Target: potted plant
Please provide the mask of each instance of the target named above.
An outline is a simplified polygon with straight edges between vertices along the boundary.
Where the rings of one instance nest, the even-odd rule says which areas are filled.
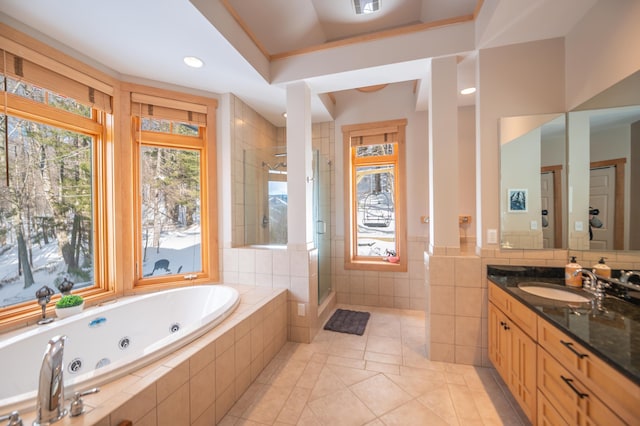
[[[64,318],[82,311],[84,306],[84,301],[82,297],[77,295],[63,295],[58,301],[55,306],[56,315],[60,318]]]

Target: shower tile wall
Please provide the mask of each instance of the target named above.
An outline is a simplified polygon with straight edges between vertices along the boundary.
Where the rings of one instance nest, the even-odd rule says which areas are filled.
[[[233,159],[232,164],[232,187],[233,217],[232,224],[233,228],[231,245],[235,247],[245,245],[245,234],[250,230],[254,231],[259,225],[257,219],[245,221],[245,209],[252,209],[249,211],[258,211],[257,205],[245,205],[244,192],[245,188],[244,171],[244,152],[260,149],[269,149],[278,145],[278,129],[237,97],[230,95],[230,110],[231,142]]]
[[[244,186],[243,159],[245,150],[252,150],[286,146],[286,129],[273,126],[239,99],[231,95],[232,151],[233,155],[232,168],[233,230],[231,242],[224,242],[221,251],[222,279],[224,283],[288,289],[288,340],[308,343],[319,327],[317,294],[318,282],[318,261],[316,249],[302,252],[290,249],[285,246],[271,249],[259,248],[245,246],[245,233],[250,225],[245,222],[244,208],[252,208],[245,205],[243,196]],[[312,125],[312,144],[314,150],[318,150],[325,157],[334,162],[334,123],[329,122]],[[304,304],[306,315],[302,317],[296,315],[298,304]],[[332,205],[335,192],[333,176],[331,182]],[[335,235],[335,230],[332,224],[331,235]],[[335,217],[335,213],[332,209],[331,217]]]

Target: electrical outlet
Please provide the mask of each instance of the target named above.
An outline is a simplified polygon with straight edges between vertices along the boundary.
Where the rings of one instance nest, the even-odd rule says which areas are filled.
[[[297,311],[298,316],[303,317],[306,315],[305,303],[298,303],[297,308],[298,313]]]

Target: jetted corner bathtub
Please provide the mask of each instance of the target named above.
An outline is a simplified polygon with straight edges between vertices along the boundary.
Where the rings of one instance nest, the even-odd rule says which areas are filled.
[[[0,336],[0,362],[2,366],[0,381],[0,413],[34,408],[41,365],[45,349],[49,340],[56,335],[67,335],[63,357],[65,397],[70,397],[73,393],[106,383],[131,372],[164,356],[189,343],[213,328],[233,312],[239,303],[239,292],[233,288],[221,285],[200,285],[126,297],[105,305],[89,308],[79,314],[47,324],[32,326]]]

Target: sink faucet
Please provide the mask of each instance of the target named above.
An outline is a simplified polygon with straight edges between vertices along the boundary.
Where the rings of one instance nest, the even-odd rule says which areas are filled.
[[[606,283],[603,283],[591,270],[580,268],[573,273],[573,276],[576,276],[581,273],[586,274],[588,278],[585,282],[583,288],[587,291],[595,295],[598,300],[602,300],[604,298],[605,294],[604,290]]]
[[[46,324],[53,321],[53,318],[46,318],[46,305],[50,300],[52,295],[55,293],[53,289],[45,285],[37,290],[35,294],[38,303],[41,307],[42,311],[42,318],[38,322],[38,324]]]
[[[630,278],[635,275],[636,276],[640,277],[640,272],[636,271],[628,271],[626,272],[622,270],[620,271],[621,275],[619,281],[623,283],[628,283]]]
[[[49,425],[56,422],[66,415],[67,411],[64,407],[63,362],[62,361],[66,335],[51,338],[46,348],[40,371],[36,410],[36,419],[32,425],[39,426]]]

